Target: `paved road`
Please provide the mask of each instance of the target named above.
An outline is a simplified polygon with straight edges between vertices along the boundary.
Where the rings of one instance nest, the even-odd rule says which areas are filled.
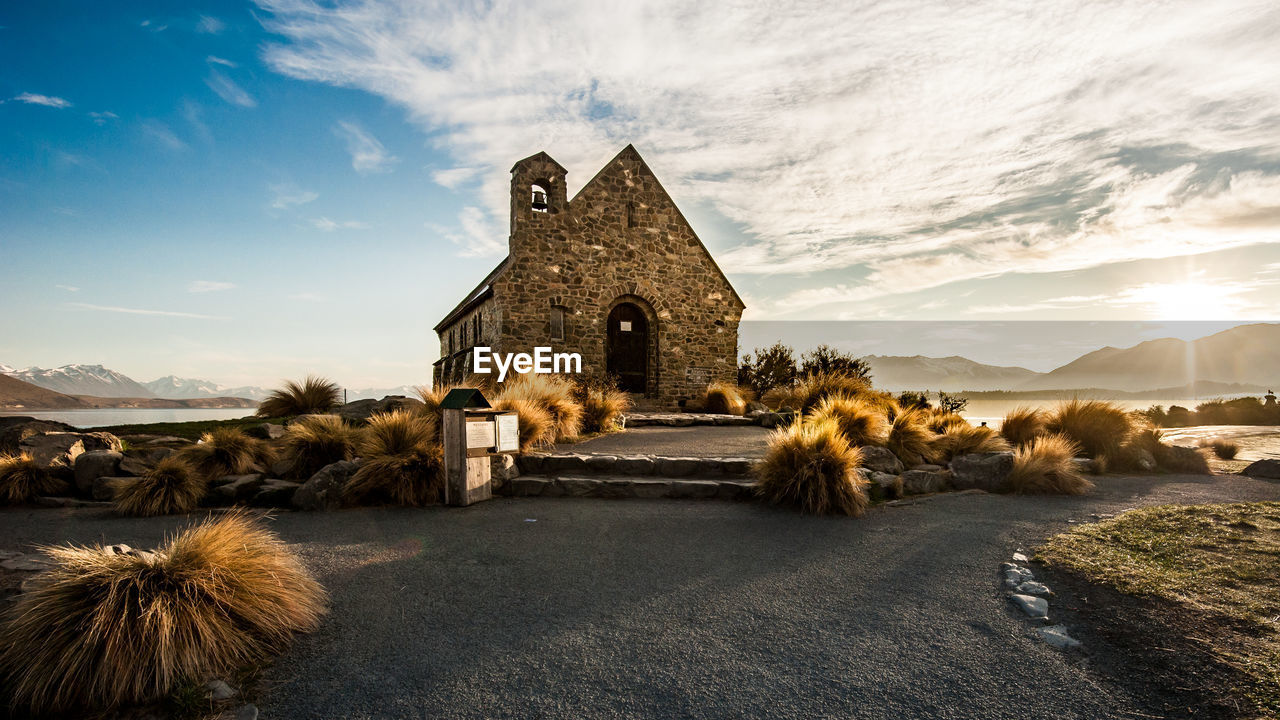
[[[875,508],[861,519],[814,518],[743,502],[506,498],[466,509],[358,510],[326,514],[282,513],[272,525],[298,548],[332,593],[332,611],[320,632],[303,638],[267,672],[264,718],[816,718],[1130,718],[1144,714],[1144,700],[1085,669],[1086,664],[1027,637],[1028,624],[1013,615],[997,584],[997,564],[1075,521],[1148,503],[1280,499],[1280,485],[1237,477],[1105,478],[1097,493],[1080,499],[945,494],[913,505]],[[0,510],[0,549],[29,542],[108,541],[147,547],[183,521],[172,518],[141,520],[113,518],[92,511]]]
[[[577,443],[565,443],[555,446],[555,451],[602,455],[652,455],[674,457],[763,457],[766,448],[767,438],[772,431],[758,426],[701,426],[679,427],[654,426],[627,429],[625,432],[603,435]]]

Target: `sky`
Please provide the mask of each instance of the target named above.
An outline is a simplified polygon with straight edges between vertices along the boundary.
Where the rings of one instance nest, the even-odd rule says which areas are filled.
[[[0,5],[0,363],[16,366],[100,363],[143,381],[170,374],[246,386],[319,371],[352,388],[426,383],[439,346],[430,328],[505,254],[509,167],[543,149],[568,168],[571,194],[627,143],[637,146],[748,304],[745,321],[1275,320],[1280,302],[1280,8],[1275,2],[883,1],[871,3],[537,2],[442,3],[416,0],[101,3],[52,1]],[[915,352],[949,355],[931,339]]]

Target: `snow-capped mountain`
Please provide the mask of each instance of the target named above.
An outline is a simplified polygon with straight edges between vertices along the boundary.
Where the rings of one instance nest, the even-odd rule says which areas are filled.
[[[0,374],[5,374],[7,375],[16,372],[16,369],[10,366],[0,363]]]
[[[147,388],[122,374],[99,365],[74,364],[52,369],[33,367],[18,371],[6,371],[5,374],[31,384],[68,395],[88,395],[102,397],[152,398],[156,395]]]
[[[227,397],[231,397],[244,398],[256,401],[260,401],[270,394],[270,390],[256,386],[240,386],[242,387],[224,388],[219,389],[219,395]]]
[[[381,399],[388,396],[399,395],[413,398],[418,396],[414,386],[404,385],[399,387],[387,388],[378,388],[346,389],[346,398],[348,402],[363,399]]]
[[[187,399],[213,397],[236,397],[254,400],[262,400],[270,391],[254,386],[248,386],[229,388],[207,380],[184,378],[170,375],[142,384],[160,397],[175,399]]]

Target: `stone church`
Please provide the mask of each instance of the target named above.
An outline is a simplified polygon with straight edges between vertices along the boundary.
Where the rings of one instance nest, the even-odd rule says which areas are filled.
[[[543,151],[516,163],[511,172],[509,255],[434,328],[440,340],[440,360],[433,366],[435,383],[461,383],[471,372],[473,346],[488,346],[496,353],[532,353],[536,346],[549,346],[556,352],[581,353],[583,374],[615,376],[621,388],[635,394],[643,406],[673,408],[700,394],[711,381],[733,381],[736,375],[738,326],[745,305],[692,228],[635,148],[628,145],[571,199],[567,197],[566,169]]]

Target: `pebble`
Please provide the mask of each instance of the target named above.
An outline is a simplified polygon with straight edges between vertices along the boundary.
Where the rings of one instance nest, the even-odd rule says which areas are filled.
[[[1019,563],[1024,563],[1029,562],[1029,557],[1020,551],[1014,553],[1012,557],[1013,561]]]
[[[1048,619],[1048,603],[1045,599],[1022,594],[1015,594],[1010,596],[1011,601],[1028,616],[1034,619]]]
[[[1016,591],[1022,594],[1036,596],[1051,596],[1052,592],[1049,587],[1041,583],[1033,581],[1027,581],[1020,584],[1016,587]]]
[[[222,680],[211,680],[207,682],[205,687],[210,699],[216,702],[227,700],[235,696],[237,692]]]
[[[1067,629],[1064,625],[1056,625],[1046,627],[1036,628],[1034,631],[1037,636],[1048,644],[1060,649],[1069,649],[1078,647],[1082,644],[1068,634]]]

